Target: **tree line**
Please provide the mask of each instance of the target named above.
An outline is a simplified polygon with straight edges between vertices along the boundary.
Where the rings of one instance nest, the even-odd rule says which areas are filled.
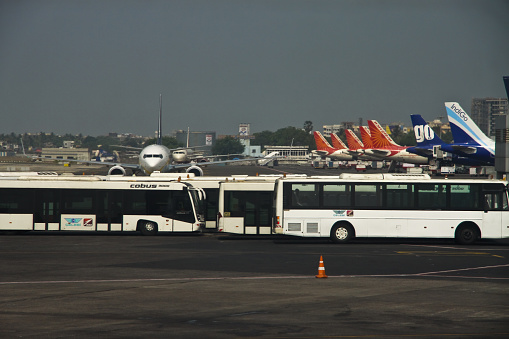
[[[74,141],[75,147],[79,147],[93,149],[102,149],[108,152],[111,152],[121,146],[125,146],[137,148],[142,148],[148,145],[156,143],[156,138],[125,137],[119,138],[115,136],[89,136],[66,134],[61,136],[53,133],[40,133],[36,134],[17,134],[13,133],[7,134],[0,134],[0,141],[6,144],[20,145],[22,139],[26,150],[34,151],[43,147],[61,147],[64,141]],[[260,132],[253,133],[254,139],[251,140],[251,145],[259,145],[264,150],[266,146],[308,146],[309,150],[316,149],[313,133],[313,126],[311,121],[306,121],[302,128],[290,126],[276,130],[275,132],[267,130]],[[244,147],[240,141],[234,137],[228,137],[216,140],[212,150],[212,154],[238,154],[244,152]],[[415,146],[416,142],[413,130],[405,134],[398,126],[391,131],[391,136],[396,143],[406,146]],[[165,136],[162,141],[165,146],[171,149],[184,146],[174,137]],[[452,142],[452,134],[449,132],[440,137],[446,142]],[[346,141],[344,130],[340,130],[337,134],[342,140]],[[434,132],[440,135],[438,129]],[[330,141],[330,136],[324,135]]]

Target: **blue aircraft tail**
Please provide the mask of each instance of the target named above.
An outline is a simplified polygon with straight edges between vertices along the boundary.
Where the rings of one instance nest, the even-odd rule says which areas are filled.
[[[417,114],[412,114],[411,118],[418,147],[424,146],[427,147],[444,144],[443,140],[435,134],[433,130],[422,117],[421,115]]]
[[[446,102],[445,104],[455,144],[456,143],[462,143],[482,146],[492,148],[493,141],[484,134],[457,102]]]

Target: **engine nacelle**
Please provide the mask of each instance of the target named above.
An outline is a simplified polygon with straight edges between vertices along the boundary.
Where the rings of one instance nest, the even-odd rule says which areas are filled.
[[[108,175],[114,175],[125,176],[126,174],[126,173],[125,169],[121,166],[119,166],[118,165],[110,168],[108,172]]]
[[[186,173],[192,173],[196,176],[203,176],[204,174],[202,168],[198,166],[191,166],[186,169]]]

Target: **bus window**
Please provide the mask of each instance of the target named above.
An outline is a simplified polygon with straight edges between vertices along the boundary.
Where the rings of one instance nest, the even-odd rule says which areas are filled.
[[[319,202],[318,185],[314,184],[292,183],[291,188],[292,193],[291,204],[291,208],[308,207],[319,207]]]
[[[123,211],[123,202],[122,204],[123,197],[122,192],[113,190],[111,191],[101,190],[97,192],[97,215],[96,213],[98,223],[121,223],[123,218],[122,219]]]
[[[191,201],[189,195],[186,191],[174,191],[173,194],[173,202],[174,208],[173,206],[174,211],[173,218],[180,221],[193,223],[195,220]],[[167,215],[163,213],[162,215]]]
[[[342,184],[323,184],[323,206],[326,208],[349,208],[352,206],[351,199],[351,190],[350,185]]]
[[[33,200],[33,190],[25,189],[3,189],[0,193],[0,213],[32,213],[32,208],[31,203]]]
[[[244,212],[245,206],[244,208],[246,198],[245,197],[246,191],[226,191],[224,194],[224,213],[229,212],[230,217],[244,217]]]
[[[130,190],[122,192],[124,195],[124,215],[147,215],[147,201],[145,198],[145,191],[138,191]]]
[[[451,184],[450,187],[450,210],[479,210],[482,208],[479,203],[479,193],[480,185],[476,184]]]
[[[357,184],[354,188],[355,192],[354,193],[354,204],[355,208],[364,208],[377,207],[381,206],[381,194],[379,194],[379,185],[375,184]]]
[[[62,200],[63,204],[62,209],[62,213],[77,213],[86,214],[90,213],[94,211],[93,205],[94,199],[94,190],[79,190],[63,189],[62,192]]]
[[[508,210],[507,194],[505,190],[503,185],[499,184],[484,184],[482,188],[483,189],[484,203],[484,210]]]
[[[417,195],[417,209],[428,209],[437,210],[446,209],[446,186],[441,184],[415,184]]]
[[[414,207],[413,185],[403,184],[387,184],[385,189],[386,193],[385,202],[386,200],[386,208],[398,210],[399,209],[410,209]]]

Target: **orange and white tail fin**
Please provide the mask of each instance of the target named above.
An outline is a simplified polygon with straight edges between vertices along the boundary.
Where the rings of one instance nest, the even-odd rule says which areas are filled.
[[[371,134],[369,128],[366,126],[361,126],[360,129],[361,138],[365,148],[367,149],[371,149],[373,148],[373,144],[371,138]]]
[[[332,146],[337,149],[347,149],[346,145],[343,142],[335,133],[331,133],[330,136],[331,136]]]
[[[371,134],[371,139],[373,144],[373,148],[378,148],[382,149],[384,148],[397,146],[398,147],[402,147],[393,141],[393,140],[381,126],[376,120],[368,120],[368,123]]]
[[[345,129],[345,133],[348,145],[350,150],[353,150],[364,149],[365,146],[363,144],[357,136],[351,129],[347,129],[346,131]]]
[[[314,133],[315,142],[316,144],[317,150],[322,151],[324,151],[333,152],[334,150],[327,140],[326,140],[320,132],[316,131]]]

